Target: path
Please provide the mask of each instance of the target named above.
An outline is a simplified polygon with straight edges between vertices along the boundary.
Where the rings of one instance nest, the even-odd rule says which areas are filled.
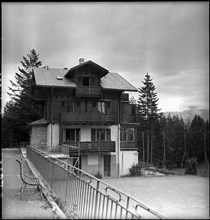
[[[18,193],[21,187],[22,183],[19,173],[19,166],[17,162],[16,163],[16,159],[20,154],[20,149],[2,149],[3,157],[2,155],[3,165],[3,175],[2,206],[2,219],[55,219],[56,217],[51,208],[43,197],[42,201],[40,196],[35,187],[28,187],[24,190],[21,201]]]

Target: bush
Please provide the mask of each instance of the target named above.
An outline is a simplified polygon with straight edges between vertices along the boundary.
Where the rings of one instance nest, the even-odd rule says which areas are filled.
[[[191,159],[190,157],[190,159],[186,161],[185,174],[190,174],[197,175],[197,163],[196,159],[192,157]]]
[[[94,176],[99,179],[102,179],[102,174],[99,172],[97,172]]]
[[[142,170],[141,172],[142,166],[143,165],[139,163],[137,164],[133,164],[129,170],[130,177],[131,176],[141,176],[142,174]]]
[[[160,168],[162,169],[158,169],[157,171],[164,174],[169,175],[170,174],[174,175],[174,172],[172,171],[170,171],[166,168]]]

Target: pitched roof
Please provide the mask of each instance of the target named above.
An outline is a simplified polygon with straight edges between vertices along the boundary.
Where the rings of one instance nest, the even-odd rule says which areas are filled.
[[[109,72],[107,75],[101,78],[101,86],[105,89],[107,89],[122,90],[127,91],[137,91],[137,89],[125,79],[120,75],[117,73],[115,73]]]
[[[71,81],[68,77],[65,77],[66,74],[68,70],[64,69],[52,68],[34,68],[34,76],[36,85],[39,86],[52,87],[50,86],[57,87],[64,87],[75,88],[77,87],[75,83]],[[137,91],[137,89],[125,79],[120,75],[116,73],[109,72],[109,73],[102,77],[101,80],[101,85],[103,89],[109,89],[125,91]]]
[[[34,68],[34,74],[35,82],[37,86],[46,86],[63,87],[76,87],[76,85],[75,83],[70,81],[68,78],[64,77],[68,70],[67,69],[51,68]]]
[[[40,119],[36,121],[30,123],[29,125],[33,126],[36,125],[44,125],[48,123],[43,117],[42,119]]]

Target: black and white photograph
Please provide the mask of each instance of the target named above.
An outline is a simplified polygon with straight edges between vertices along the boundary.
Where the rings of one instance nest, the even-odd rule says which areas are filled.
[[[179,219],[210,219],[209,206],[209,1],[163,2],[156,1],[140,2],[87,2],[1,2],[2,51],[1,86],[2,156],[1,181],[2,219]]]

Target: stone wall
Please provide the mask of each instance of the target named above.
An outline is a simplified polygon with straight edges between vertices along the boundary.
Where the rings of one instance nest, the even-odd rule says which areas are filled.
[[[46,146],[47,144],[47,126],[45,125],[35,125],[37,126],[33,126],[32,129],[30,141],[30,145],[37,146]]]

